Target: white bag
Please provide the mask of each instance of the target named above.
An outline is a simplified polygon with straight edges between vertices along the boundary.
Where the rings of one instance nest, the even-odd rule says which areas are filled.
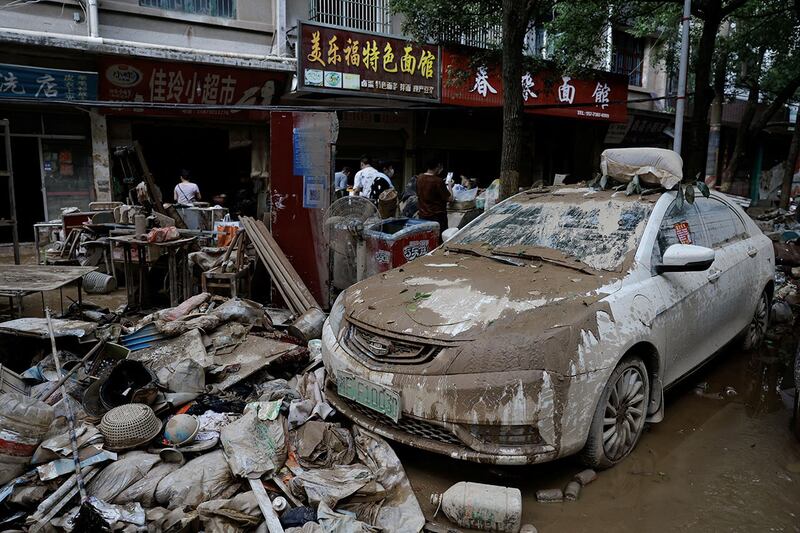
[[[600,165],[602,174],[624,183],[630,182],[637,175],[641,183],[653,186],[659,186],[669,190],[682,181],[683,177],[683,164],[681,156],[672,150],[656,148],[619,148],[602,151]]]

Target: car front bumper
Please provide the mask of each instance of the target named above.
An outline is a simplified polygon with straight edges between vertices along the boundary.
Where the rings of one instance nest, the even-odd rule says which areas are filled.
[[[385,437],[410,446],[474,462],[507,465],[518,465],[546,462],[579,450],[585,441],[594,406],[585,400],[598,389],[595,380],[584,377],[580,379],[566,378],[544,371],[508,372],[494,374],[426,375],[375,371],[364,366],[341,346],[327,322],[323,330],[322,351],[329,378],[325,388],[328,401],[339,411],[359,425]],[[399,392],[401,396],[401,417],[397,422],[337,394],[335,376],[340,370]],[[512,426],[533,426],[539,437],[532,443],[511,445],[479,439],[468,429],[476,425],[501,427]],[[587,407],[576,416],[568,412],[569,404],[577,395]]]

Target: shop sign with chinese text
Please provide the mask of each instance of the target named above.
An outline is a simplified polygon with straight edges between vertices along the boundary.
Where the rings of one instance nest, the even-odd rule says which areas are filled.
[[[628,94],[627,77],[606,72],[595,71],[593,75],[582,78],[559,75],[552,71],[544,69],[537,71],[524,71],[520,81],[526,113],[623,123],[627,118],[627,100]],[[503,107],[503,89],[501,68],[497,65],[472,65],[468,54],[449,50],[442,50],[442,103],[475,107]]]
[[[221,106],[236,105],[272,105],[282,93],[287,77],[286,73],[187,63],[166,62],[134,58],[109,57],[100,60],[100,98],[109,101],[173,104],[193,104]],[[128,111],[139,114],[182,114],[212,116],[227,118],[249,118],[266,117],[266,111],[239,111],[220,109],[151,109],[139,108]]]
[[[321,92],[348,95],[377,96],[434,102],[439,101],[440,47],[382,35],[356,32],[338,27],[309,23],[301,23],[298,51],[298,88],[302,91]]]
[[[4,64],[0,64],[0,98],[19,98],[43,100],[71,100],[92,101],[97,99],[97,74],[93,72],[74,71]]]

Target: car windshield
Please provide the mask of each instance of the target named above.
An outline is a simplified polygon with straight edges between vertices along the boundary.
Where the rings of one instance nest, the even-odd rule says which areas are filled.
[[[636,248],[652,208],[649,203],[638,202],[628,197],[614,197],[601,193],[596,197],[581,195],[549,195],[538,198],[522,198],[518,201],[511,200],[497,205],[477,220],[448,243],[489,245],[497,251],[505,247],[524,248],[547,248],[557,250],[580,261],[591,268],[598,270],[619,271],[627,254]]]

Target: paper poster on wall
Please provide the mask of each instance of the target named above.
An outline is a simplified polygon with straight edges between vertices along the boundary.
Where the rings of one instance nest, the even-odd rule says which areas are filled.
[[[324,177],[304,176],[303,199],[303,208],[316,209],[324,208],[326,203],[325,201],[328,195],[327,188],[327,179]]]

